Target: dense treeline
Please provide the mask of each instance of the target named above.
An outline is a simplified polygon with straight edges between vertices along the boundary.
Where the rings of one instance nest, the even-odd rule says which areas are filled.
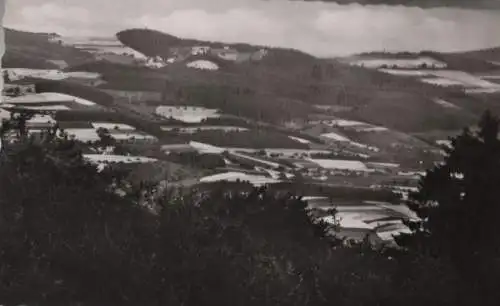
[[[226,165],[223,159],[220,154],[201,154],[197,152],[171,152],[164,158],[170,161],[180,164],[187,165],[191,167],[203,169],[214,169],[219,167],[223,167]]]
[[[31,305],[77,304],[90,305],[293,305],[371,305],[374,301],[400,303],[406,300],[414,289],[397,280],[406,273],[402,263],[370,250],[344,249],[334,250],[321,225],[313,225],[305,211],[305,203],[293,197],[256,189],[248,195],[231,194],[219,189],[204,197],[165,198],[158,203],[161,207],[159,215],[153,214],[135,204],[133,197],[121,198],[108,190],[114,176],[103,174],[97,175],[94,168],[78,159],[77,152],[70,156],[71,146],[61,143],[50,149],[32,144],[18,148],[15,155],[4,157],[0,174],[1,209],[0,242],[1,251],[0,272],[2,302],[8,305],[26,304]],[[416,274],[421,286],[418,301],[428,302],[440,297],[436,283],[427,284]],[[419,272],[419,267],[409,263],[414,268]],[[441,283],[447,279],[435,278]]]
[[[313,113],[314,109],[310,106],[300,101],[281,97],[268,93],[263,93],[244,85],[240,86],[194,85],[187,85],[179,87],[175,90],[174,103],[220,109],[224,113],[260,121],[274,123],[279,123],[296,118],[306,118],[308,114]]]

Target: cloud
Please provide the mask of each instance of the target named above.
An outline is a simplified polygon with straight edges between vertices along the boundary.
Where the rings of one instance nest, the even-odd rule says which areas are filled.
[[[217,13],[210,13],[200,10],[178,10],[166,16],[156,17],[152,15],[146,15],[132,22],[137,25],[160,30],[181,37],[209,40],[220,40],[226,42],[246,42],[274,46],[296,48],[320,56],[334,56],[376,50],[401,51],[418,51],[422,50],[455,51],[496,46],[500,45],[500,37],[497,32],[500,27],[500,15],[480,11],[476,12],[468,12],[461,10],[427,10],[403,7],[342,6],[333,4],[314,10],[306,9],[305,6],[296,6],[285,13],[279,11],[245,8],[233,9]]]
[[[19,15],[18,22],[6,24],[17,29],[29,30],[39,32],[50,32],[65,33],[73,35],[83,36],[95,34],[103,23],[93,14],[86,8],[78,6],[65,6],[54,3],[45,3],[40,5],[26,6],[21,9],[18,13]]]
[[[51,3],[47,3],[38,7],[30,6],[26,7],[22,10],[22,14],[24,18],[30,20],[36,24],[40,24],[48,21],[51,22],[60,22],[64,23],[67,22],[71,22],[75,24],[88,24],[90,21],[90,12],[84,8],[71,6],[65,7],[61,6]]]
[[[179,37],[228,42],[238,42],[298,49],[319,56],[337,56],[377,50],[400,51],[418,51],[422,50],[457,51],[500,46],[500,11],[449,9],[427,9],[399,6],[386,6],[340,5],[333,3],[290,1],[286,0],[261,1],[253,0],[214,0],[208,4],[205,0],[162,1],[156,0],[137,2],[130,0],[120,0],[124,8],[117,9],[116,2],[111,1],[103,3],[88,0],[75,7],[51,2],[28,6],[18,7],[16,18],[10,20],[9,26],[27,30],[59,33],[63,35],[112,35],[121,30],[133,27],[146,27],[159,30]],[[14,1],[16,6],[23,2]]]
[[[157,17],[149,15],[143,16],[130,24],[145,26],[150,28],[162,30],[181,37],[215,41],[216,40],[221,40],[233,42],[250,40],[262,44],[274,44],[280,40],[280,36],[285,35],[289,30],[287,23],[268,15],[264,12],[251,9],[245,9],[235,8],[222,13],[209,13],[205,11],[193,9],[185,10],[178,10],[164,17]]]
[[[314,2],[312,1],[331,3],[344,4],[351,4],[355,3],[365,5],[390,5],[394,6],[399,5],[411,7],[431,8],[436,7],[451,7],[464,8],[487,9],[500,9],[500,0],[301,0],[307,2]],[[288,0],[291,1],[298,1],[296,0]]]

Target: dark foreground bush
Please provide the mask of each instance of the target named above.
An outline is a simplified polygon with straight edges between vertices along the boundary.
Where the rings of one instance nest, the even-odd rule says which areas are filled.
[[[6,149],[12,154],[3,155],[0,168],[0,303],[7,305],[138,305],[260,305],[458,305],[457,279],[447,263],[431,257],[407,255],[401,256],[373,251],[366,247],[344,248],[337,246],[326,237],[324,225],[312,224],[305,210],[305,203],[294,197],[260,189],[244,193],[227,192],[222,184],[209,193],[175,197],[165,197],[157,202],[162,208],[159,214],[154,214],[138,206],[132,196],[118,197],[108,186],[120,184],[119,177],[110,172],[97,173],[94,167],[85,163],[71,142],[57,140],[45,145],[23,144]]]

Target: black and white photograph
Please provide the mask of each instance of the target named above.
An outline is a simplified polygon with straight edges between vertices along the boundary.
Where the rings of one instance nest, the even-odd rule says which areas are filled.
[[[0,0],[0,306],[500,306],[500,0]]]

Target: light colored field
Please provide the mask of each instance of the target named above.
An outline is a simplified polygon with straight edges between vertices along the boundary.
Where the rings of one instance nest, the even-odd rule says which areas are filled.
[[[151,163],[159,160],[151,158],[146,157],[134,156],[114,155],[102,154],[84,154],[83,157],[88,160],[94,163]]]
[[[80,128],[70,128],[64,130],[70,136],[72,136],[76,139],[84,142],[91,141],[96,141],[100,139],[97,133],[96,129]],[[117,140],[144,140],[149,139],[153,140],[157,139],[153,136],[143,134],[135,132],[118,133],[114,133],[115,130],[110,130],[110,136]],[[127,131],[129,130],[124,130]]]
[[[487,77],[476,76],[466,72],[453,70],[431,70],[427,69],[417,70],[382,69],[379,70],[383,72],[395,75],[420,77],[422,82],[442,86],[461,86],[471,88],[479,88],[495,92],[500,91],[500,84],[496,84],[489,81]]]
[[[352,140],[346,137],[336,133],[332,132],[332,133],[321,134],[320,137],[322,137],[333,140],[334,141],[343,143],[347,143],[352,146],[359,148],[364,149],[375,152],[379,152],[381,150],[380,149],[373,146],[369,146]]]
[[[367,167],[363,162],[359,161],[345,160],[323,159],[308,159],[308,161],[312,162],[318,165],[319,167],[327,169],[332,169],[347,170],[367,172],[371,172],[372,170]]]
[[[248,182],[255,186],[259,186],[267,184],[277,183],[280,182],[279,180],[263,176],[252,175],[243,173],[235,172],[226,172],[228,173],[223,173],[204,177],[200,179],[200,182],[208,182],[227,181],[234,182],[239,181],[244,182]]]
[[[397,236],[403,234],[412,234],[412,232],[408,227],[401,223],[402,224],[392,224],[392,226],[382,231],[377,231],[377,235],[383,240],[386,241],[393,240],[395,236]]]
[[[459,109],[459,107],[453,104],[442,99],[434,99],[433,101],[437,104],[442,106],[446,108],[457,109]]]
[[[111,137],[112,137],[117,140],[148,140],[146,139],[152,140],[156,140],[157,138],[153,136],[149,135],[142,134],[136,133],[110,133]]]
[[[391,69],[379,69],[379,71],[390,74],[394,75],[403,76],[409,76],[422,77],[428,75],[428,72],[425,70],[411,70]]]
[[[446,70],[436,70],[431,74],[439,77],[444,78],[455,81],[461,82],[471,87],[488,88],[494,88],[500,90],[500,85],[492,83],[488,81],[481,79],[481,78],[465,72],[460,71]]]
[[[426,176],[426,172],[418,171],[399,171],[397,174],[400,176],[406,177],[410,177],[413,178],[418,179],[423,176]]]
[[[449,140],[438,140],[437,139],[436,144],[440,146],[451,147],[452,145],[451,141]]]
[[[191,68],[203,70],[217,70],[220,68],[219,67],[216,63],[206,60],[196,60],[185,65],[189,68]]]
[[[331,123],[333,126],[346,127],[356,126],[361,125],[365,125],[366,123],[358,121],[347,120],[343,119],[339,119],[335,120],[332,120]]]
[[[99,123],[93,122],[92,125],[95,129],[102,128],[106,129],[110,131],[115,130],[135,130],[135,128],[129,125],[117,123]]]
[[[445,78],[422,78],[421,80],[422,82],[434,85],[446,87],[453,86],[463,86],[467,85],[460,81],[447,79]]]
[[[391,189],[406,192],[417,192],[420,190],[416,187],[406,186],[393,185],[392,187],[391,185]]]
[[[300,143],[306,144],[310,144],[311,142],[311,141],[301,138],[292,136],[288,136],[288,138],[289,138],[296,141]]]
[[[10,119],[11,113],[8,111],[2,108],[0,108],[0,120],[6,119]]]
[[[349,141],[351,140],[346,137],[336,133],[332,132],[330,133],[321,134],[320,137],[324,137],[335,141],[344,142],[351,142]]]
[[[330,205],[318,207],[311,203],[308,207],[321,211],[326,211],[335,208],[337,212],[335,216],[329,215],[318,218],[327,223],[339,226],[333,233],[340,238],[357,238],[361,239],[370,232],[375,234],[383,240],[389,242],[395,243],[394,237],[404,233],[411,233],[410,229],[403,223],[403,220],[420,220],[416,214],[405,205],[394,205],[389,203],[368,201],[364,201],[362,205],[350,206],[342,206],[342,204],[336,206]],[[351,229],[362,232],[348,232]],[[313,202],[317,199],[312,198]],[[324,200],[320,198],[319,201]]]
[[[9,77],[12,81],[17,80],[23,79],[29,77],[51,80],[63,80],[71,77],[75,78],[98,79],[102,76],[98,73],[86,72],[64,72],[59,70],[53,69],[39,69],[17,68],[7,68],[3,70],[8,72]]]
[[[31,131],[36,132],[40,132],[42,128],[43,129],[49,128],[54,126],[56,122],[52,117],[52,116],[47,115],[35,114],[31,119],[26,122],[26,127]]]
[[[341,119],[332,119],[330,120],[315,120],[308,122],[311,124],[323,124],[328,126],[333,127],[339,128],[345,130],[354,130],[358,132],[376,132],[387,131],[388,129],[384,127],[371,125],[365,122],[351,120]],[[332,134],[332,135],[335,139],[339,137]]]
[[[192,141],[188,144],[192,147],[201,153],[205,153],[220,154],[226,150],[225,148],[214,146],[212,145],[199,142]]]
[[[210,118],[216,118],[220,117],[218,110],[214,109],[209,109],[201,107],[183,106],[166,106],[158,106],[155,112],[159,115],[167,118],[171,118],[185,122],[190,123],[198,123],[205,119]]]
[[[444,63],[429,57],[417,57],[419,58],[407,59],[400,59],[396,58],[392,59],[388,58],[384,59],[374,58],[356,60],[351,63],[355,65],[373,69],[388,67],[407,68],[407,69],[414,68],[419,68],[423,66],[431,67],[436,68],[445,68],[448,66]]]
[[[354,129],[358,132],[381,132],[388,131],[389,129],[385,127],[370,127],[366,128],[360,128]]]
[[[490,94],[500,92],[500,85],[499,83],[499,88],[480,88],[466,89],[465,92],[469,94]]]
[[[88,100],[73,96],[59,93],[48,92],[44,93],[31,94],[12,98],[7,97],[3,100],[7,103],[12,104],[20,103],[18,104],[30,104],[45,103],[72,102],[83,105],[90,106],[96,105],[96,103]]]
[[[165,126],[160,128],[164,131],[172,131],[176,130],[180,133],[185,133],[192,134],[197,132],[200,131],[215,130],[219,130],[227,132],[234,131],[248,131],[249,129],[247,128],[231,126],[210,126],[188,127],[179,127]]]
[[[350,141],[349,144],[356,147],[364,149],[375,152],[379,152],[381,150],[378,148],[373,146],[369,146],[365,144],[363,144],[358,142]]]
[[[315,120],[310,122],[310,123],[315,124],[322,124],[327,125],[333,127],[351,127],[368,125],[369,124],[363,122],[350,120],[340,119],[332,119],[328,120]]]
[[[327,154],[332,152],[328,150],[318,150],[296,149],[282,149],[270,148],[267,148],[263,149],[268,155],[275,154],[281,155],[285,157],[291,157],[294,155],[299,155],[306,154],[304,155],[317,154]],[[260,151],[260,149],[256,149],[236,148],[231,148],[229,149],[233,151],[250,152],[256,152]]]
[[[62,105],[52,105],[48,106],[17,106],[15,107],[20,107],[24,109],[33,110],[53,111],[58,110],[70,110],[70,108],[66,106]]]
[[[230,154],[234,156],[249,160],[259,163],[261,163],[271,167],[272,168],[279,168],[280,166],[280,164],[257,158],[251,156],[245,155],[235,152],[231,152]]]
[[[64,131],[70,136],[76,137],[74,138],[76,139],[84,142],[91,141],[96,141],[100,139],[95,129],[65,129]]]
[[[350,111],[354,107],[350,106],[332,105],[323,105],[317,104],[312,106],[316,107],[315,108],[326,111],[335,112]]]
[[[367,162],[366,165],[376,167],[394,168],[399,168],[400,166],[399,164],[393,163],[389,163],[371,162]]]
[[[55,40],[62,40],[63,45],[75,47],[75,48],[96,54],[111,54],[122,55],[126,53],[131,55],[135,58],[140,59],[144,59],[146,58],[143,54],[125,46],[116,38],[112,37],[105,39],[101,38],[85,37],[62,37]]]
[[[483,79],[499,80],[500,80],[500,75],[489,75],[487,76],[478,76]]]
[[[97,79],[101,77],[102,76],[98,73],[89,72],[83,71],[73,71],[71,72],[64,72],[64,75],[68,78],[90,79]]]
[[[183,151],[190,147],[197,151],[201,153],[208,153],[219,154],[226,151],[233,153],[255,153],[263,151],[268,155],[278,155],[282,157],[286,157],[290,158],[300,155],[309,156],[312,154],[328,154],[332,152],[328,150],[318,150],[296,149],[288,149],[266,148],[260,149],[248,148],[226,147],[221,147],[199,142],[192,141],[188,144],[169,145],[163,146],[164,150],[174,151],[178,150]]]

